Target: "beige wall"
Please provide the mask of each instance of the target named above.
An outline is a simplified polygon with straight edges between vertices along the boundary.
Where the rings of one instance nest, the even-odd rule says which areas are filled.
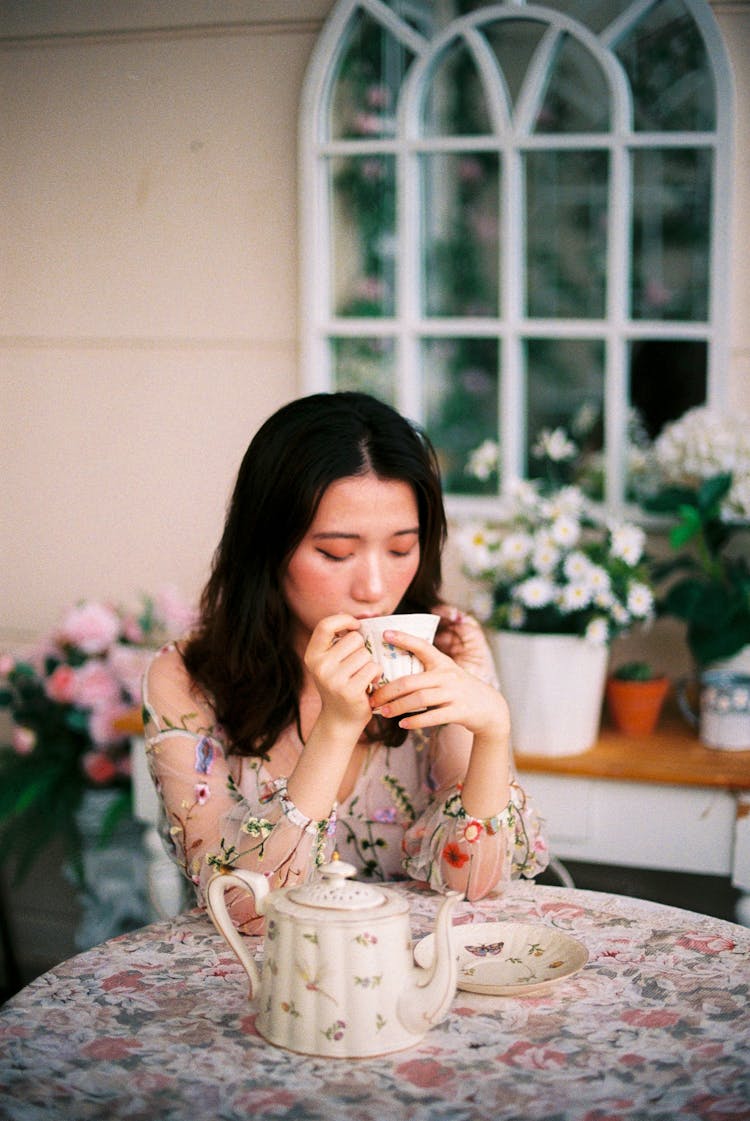
[[[4,119],[0,136],[2,252],[0,323],[0,646],[52,625],[68,602],[87,595],[123,599],[171,581],[193,596],[200,588],[221,524],[224,505],[240,456],[259,421],[297,392],[296,119],[303,72],[330,0],[164,0],[160,4],[81,0],[75,4],[6,2],[0,8],[0,73]],[[750,411],[750,227],[750,3],[725,1],[714,6],[735,64],[738,98],[730,400]],[[461,592],[454,566],[449,565],[452,587]]]

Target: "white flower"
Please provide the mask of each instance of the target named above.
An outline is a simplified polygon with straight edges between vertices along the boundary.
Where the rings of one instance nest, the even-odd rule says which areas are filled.
[[[613,619],[618,625],[623,627],[628,625],[631,621],[631,617],[625,606],[618,601],[613,599],[610,609],[611,614]]]
[[[546,575],[553,571],[560,559],[560,551],[554,544],[546,532],[542,532],[537,537],[532,556],[532,563],[537,572]]]
[[[510,604],[508,615],[508,624],[511,629],[520,629],[525,624],[526,614],[521,605],[517,603]]]
[[[471,613],[481,621],[486,621],[491,615],[494,607],[493,598],[490,592],[483,589],[476,590],[471,598]]]
[[[567,515],[578,520],[585,506],[585,498],[579,487],[573,486],[567,486],[561,488],[548,502],[549,516],[553,518]]]
[[[593,567],[591,562],[587,556],[579,550],[573,550],[565,559],[563,566],[563,571],[566,578],[572,581],[580,581],[588,577]]]
[[[581,582],[575,582],[564,585],[560,590],[557,601],[562,611],[566,613],[582,609],[588,606],[591,602],[592,594],[590,586]]]
[[[541,608],[551,603],[554,597],[554,586],[552,582],[541,576],[527,578],[514,589],[514,596],[523,605],[528,608]]]
[[[496,441],[486,440],[481,444],[470,455],[466,468],[466,472],[479,480],[486,481],[497,468],[499,463],[500,447]]]
[[[605,569],[601,566],[592,564],[589,569],[588,580],[595,594],[605,600],[610,593],[611,585],[611,578]]]
[[[615,600],[610,587],[593,592],[593,601],[596,606],[603,610],[610,610]]]
[[[611,552],[614,557],[622,559],[631,567],[637,564],[642,556],[645,543],[645,533],[641,527],[628,524],[612,527],[611,534]]]
[[[553,430],[543,429],[539,432],[536,443],[532,446],[532,454],[537,458],[546,458],[554,462],[562,462],[573,459],[578,453],[578,447],[568,436],[562,426]]]
[[[474,577],[480,577],[494,566],[494,549],[498,538],[484,527],[479,525],[470,525],[464,527],[457,536],[457,543],[467,574]]]
[[[722,515],[726,518],[750,518],[750,485],[747,481],[750,476],[750,418],[741,414],[722,415],[706,407],[700,407],[687,411],[682,417],[666,426],[654,444],[654,456],[664,482],[692,487],[716,474],[732,471],[734,484],[722,507]]]
[[[499,554],[501,562],[511,565],[525,561],[533,550],[534,542],[532,536],[524,532],[512,532],[503,538],[499,547]]]
[[[601,646],[607,643],[609,636],[609,628],[606,619],[600,617],[591,620],[587,626],[585,633],[585,637],[587,641],[595,645]]]
[[[628,592],[627,608],[631,615],[640,619],[648,617],[652,614],[654,605],[654,598],[649,588],[644,583],[632,583]]]
[[[510,484],[508,490],[508,497],[512,506],[520,511],[527,510],[532,512],[536,512],[538,508],[540,500],[537,488],[533,482],[525,479],[515,479]]]
[[[566,548],[570,548],[576,545],[580,537],[580,525],[578,521],[566,515],[561,515],[554,520],[551,529],[551,536],[553,541],[557,544]]]
[[[594,427],[598,421],[601,414],[600,408],[592,402],[586,402],[579,409],[572,419],[571,426],[573,433],[578,436],[586,436]]]

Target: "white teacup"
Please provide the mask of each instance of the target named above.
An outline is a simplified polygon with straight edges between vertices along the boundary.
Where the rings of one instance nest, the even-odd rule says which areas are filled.
[[[423,672],[424,664],[412,653],[383,640],[383,633],[388,630],[397,630],[416,636],[432,644],[440,619],[439,615],[415,613],[415,614],[392,615],[361,619],[360,628],[368,651],[381,668],[382,675],[378,685],[382,685],[408,675]]]

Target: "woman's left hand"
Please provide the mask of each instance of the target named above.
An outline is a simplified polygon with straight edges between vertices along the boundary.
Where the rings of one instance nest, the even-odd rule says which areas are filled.
[[[499,740],[508,736],[510,725],[507,704],[498,690],[472,673],[471,668],[486,670],[486,648],[479,626],[475,623],[478,640],[475,645],[470,631],[468,640],[457,642],[458,653],[455,658],[421,639],[397,630],[384,632],[384,639],[396,646],[414,653],[424,665],[424,672],[400,678],[376,689],[370,699],[372,708],[386,717],[399,718],[400,726],[409,729],[427,728],[445,724],[461,725],[476,736],[497,736]]]

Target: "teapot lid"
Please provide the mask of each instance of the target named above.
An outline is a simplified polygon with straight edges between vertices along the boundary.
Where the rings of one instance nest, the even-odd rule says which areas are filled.
[[[296,903],[313,907],[343,910],[356,910],[374,907],[386,902],[386,895],[374,886],[348,879],[358,871],[352,864],[341,860],[335,852],[332,861],[320,867],[319,878],[311,882],[291,889],[287,895]]]

